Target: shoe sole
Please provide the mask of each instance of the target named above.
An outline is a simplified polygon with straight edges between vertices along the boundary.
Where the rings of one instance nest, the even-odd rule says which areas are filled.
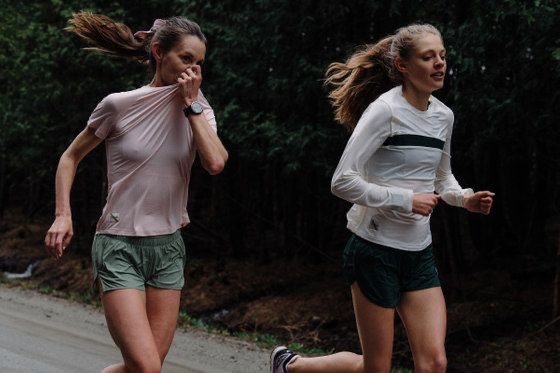
[[[272,352],[270,356],[270,372],[273,373],[274,373],[274,360],[277,354],[282,350],[284,350],[288,348],[285,346],[277,346]]]

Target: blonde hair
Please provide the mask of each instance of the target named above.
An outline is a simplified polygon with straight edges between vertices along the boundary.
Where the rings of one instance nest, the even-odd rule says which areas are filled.
[[[374,44],[369,44],[362,47],[353,54],[343,63],[336,62],[329,65],[325,75],[325,85],[333,86],[328,96],[335,112],[335,120],[352,131],[366,107],[383,93],[392,88],[402,83],[402,75],[395,69],[394,60],[397,56],[405,60],[409,58],[417,40],[420,36],[427,33],[436,35],[441,38],[440,32],[433,26],[429,24],[412,24],[405,27],[400,28],[392,35],[385,37]]]
[[[162,51],[167,53],[184,35],[193,35],[197,37],[206,45],[207,41],[198,24],[184,17],[173,17],[163,20],[157,20],[150,31],[134,34],[128,26],[122,23],[116,22],[106,16],[87,12],[79,12],[73,14],[65,30],[76,34],[94,46],[83,49],[112,56],[136,60],[142,62],[149,62],[155,67],[155,61],[150,52],[150,47],[153,42],[158,42]]]

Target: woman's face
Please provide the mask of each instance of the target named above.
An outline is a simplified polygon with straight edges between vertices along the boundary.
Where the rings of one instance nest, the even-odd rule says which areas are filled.
[[[181,73],[185,72],[186,70],[194,65],[201,65],[204,61],[206,50],[206,46],[198,37],[191,35],[187,35],[182,38],[171,50],[165,53],[161,53],[158,62],[159,73],[160,82],[164,85],[169,85],[177,83],[177,80]]]
[[[405,61],[401,61],[402,66],[398,68],[404,76],[405,83],[411,84],[418,90],[428,93],[430,93],[443,87],[446,68],[446,51],[440,37],[436,35],[427,33],[415,41],[415,47],[412,51],[410,57]]]

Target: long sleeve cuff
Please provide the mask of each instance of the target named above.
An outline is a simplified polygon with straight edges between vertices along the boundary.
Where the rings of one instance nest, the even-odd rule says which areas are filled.
[[[470,188],[465,188],[467,189],[462,189],[458,191],[454,191],[446,192],[441,195],[443,200],[448,204],[454,206],[459,207],[463,207],[463,201],[464,197],[470,196],[474,194],[474,191]]]
[[[388,187],[389,197],[389,206],[401,212],[412,212],[412,204],[413,194],[412,190],[402,188],[394,187]]]

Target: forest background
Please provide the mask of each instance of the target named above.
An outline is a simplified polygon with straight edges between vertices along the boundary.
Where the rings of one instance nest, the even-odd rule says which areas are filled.
[[[435,251],[449,307],[448,349],[455,355],[449,362],[465,369],[534,367],[548,369],[560,366],[560,344],[558,335],[560,164],[560,3],[556,1],[417,1],[405,0],[355,1],[265,0],[255,1],[207,0],[87,1],[63,0],[23,1],[1,0],[0,29],[0,216],[0,265],[25,269],[30,260],[46,257],[40,243],[54,213],[54,177],[59,157],[86,122],[98,102],[109,93],[133,89],[148,83],[151,77],[145,66],[82,51],[82,41],[63,30],[73,11],[86,10],[104,14],[130,26],[133,31],[149,29],[154,19],[183,14],[200,24],[209,41],[203,72],[203,91],[216,112],[220,135],[231,156],[224,172],[212,178],[195,164],[188,207],[192,223],[184,232],[191,260],[183,305],[188,314],[226,327],[231,332],[252,331],[274,335],[282,342],[296,342],[319,348],[359,350],[349,295],[340,273],[341,253],[349,234],[344,225],[349,204],[330,195],[330,179],[349,135],[334,119],[322,81],[328,63],[345,60],[357,46],[373,42],[411,22],[430,22],[441,30],[449,56],[445,88],[435,94],[455,112],[452,152],[453,172],[463,187],[496,192],[494,211],[490,216],[473,215],[440,203],[432,219]],[[102,145],[86,158],[79,167],[72,194],[75,236],[67,257],[58,264],[44,259],[37,272],[41,283],[57,289],[86,290],[90,245],[106,194],[105,157]],[[404,366],[411,365],[403,331],[395,349],[395,358]],[[73,259],[83,270],[78,277]],[[24,251],[20,242],[16,237],[30,244]]]

